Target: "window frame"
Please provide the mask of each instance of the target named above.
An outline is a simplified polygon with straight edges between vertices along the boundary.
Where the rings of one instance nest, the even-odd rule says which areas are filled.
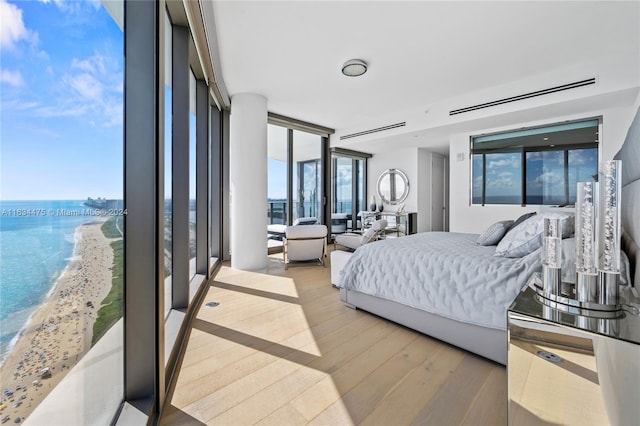
[[[204,75],[198,58],[184,54],[178,59],[172,54],[172,75],[178,66],[184,74],[193,70],[196,81],[196,178],[197,274],[191,279],[188,274],[181,274],[182,279],[172,283],[172,287],[181,297],[171,300],[173,310],[166,319],[164,313],[164,213],[165,185],[176,189],[176,179],[180,180],[177,194],[172,190],[172,201],[179,194],[182,198],[183,230],[173,240],[174,250],[179,246],[188,248],[188,232],[189,174],[188,156],[181,150],[181,162],[172,161],[172,182],[164,182],[165,142],[164,93],[165,54],[164,43],[165,32],[181,28],[183,46],[193,44],[194,37],[201,36],[202,30],[184,18],[189,4],[170,2],[138,2],[125,0],[125,51],[134,53],[126,55],[124,91],[125,203],[133,211],[125,218],[128,234],[125,240],[124,373],[124,404],[117,416],[129,418],[135,410],[123,408],[130,405],[147,415],[149,424],[155,423],[164,405],[182,353],[189,325],[207,289],[206,284],[220,266],[219,259],[211,257],[223,248],[225,215],[224,190],[219,184],[229,186],[223,174],[228,143],[228,114],[217,107],[222,103],[212,98],[212,80]],[[176,106],[189,106],[188,84],[172,85],[172,120],[176,120]],[[188,272],[189,256],[182,256],[173,263],[182,262],[181,269]],[[188,127],[188,119],[181,121],[181,128]],[[171,27],[166,27],[165,15],[169,16]],[[181,147],[188,152],[188,143]],[[172,144],[172,154],[178,145]]]
[[[329,195],[330,183],[326,171],[331,170],[329,147],[329,135],[335,133],[335,130],[270,112],[268,112],[268,125],[278,126],[287,130],[287,208],[285,225],[292,225],[294,218],[293,202],[294,196],[294,187],[296,183],[300,183],[301,176],[297,177],[298,181],[294,183],[294,151],[295,147],[294,134],[294,130],[311,134],[320,137],[320,159],[319,167],[316,168],[316,172],[321,174],[320,189],[321,193],[319,197],[321,209],[318,219],[320,223],[326,224],[330,215],[328,213],[329,207],[326,201]]]
[[[564,152],[564,202],[559,205],[570,205],[569,174],[570,165],[568,161],[570,151],[585,149],[596,149],[597,155],[597,164],[599,164],[601,157],[600,135],[602,134],[602,117],[592,117],[559,123],[551,123],[545,125],[480,135],[471,135],[469,144],[470,168],[469,203],[476,206],[497,205],[513,206],[518,205],[524,207],[528,205],[535,206],[554,205],[558,203],[539,203],[527,203],[527,154],[533,152]],[[550,128],[561,125],[594,121],[597,121],[597,140],[593,142],[586,142],[571,144],[555,144],[551,146],[517,146],[494,149],[474,149],[474,139],[490,136],[506,135],[510,133],[532,130]],[[486,159],[487,154],[508,154],[511,153],[520,153],[521,157],[521,186],[520,203],[486,203],[486,197],[487,174]],[[481,203],[474,203],[474,155],[482,155],[482,184]]]
[[[352,207],[351,213],[352,217],[352,230],[360,229],[357,225],[357,216],[360,210],[367,210],[367,181],[368,159],[373,156],[367,153],[334,147],[330,149],[331,153],[331,213],[336,213],[337,199],[337,158],[344,158],[351,159],[351,163],[352,183],[351,187]],[[358,207],[360,199],[364,205]],[[362,186],[360,186],[360,178],[362,178]],[[359,164],[362,164],[362,170],[360,170]]]

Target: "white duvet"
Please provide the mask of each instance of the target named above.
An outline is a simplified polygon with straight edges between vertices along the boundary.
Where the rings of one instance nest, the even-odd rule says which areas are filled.
[[[359,247],[341,272],[342,283],[345,288],[397,302],[451,319],[491,328],[506,329],[506,310],[532,274],[541,269],[540,250],[521,258],[494,257],[495,246],[480,246],[475,244],[478,235],[441,232],[427,232],[400,238],[391,238]]]

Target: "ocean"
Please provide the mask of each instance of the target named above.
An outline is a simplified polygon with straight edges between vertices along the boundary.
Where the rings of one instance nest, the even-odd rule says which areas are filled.
[[[50,201],[0,201],[0,360],[2,360],[12,345],[12,341],[25,325],[30,316],[44,300],[73,256],[75,228],[94,219],[91,209],[83,204],[83,200]]]

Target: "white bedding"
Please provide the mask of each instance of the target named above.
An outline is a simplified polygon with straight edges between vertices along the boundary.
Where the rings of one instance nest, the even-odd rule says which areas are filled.
[[[506,329],[506,310],[532,274],[541,269],[539,249],[522,258],[507,258],[493,256],[496,246],[480,246],[475,244],[478,235],[441,232],[430,232],[379,241],[359,247],[340,273],[344,288],[390,300],[455,320],[496,329]]]

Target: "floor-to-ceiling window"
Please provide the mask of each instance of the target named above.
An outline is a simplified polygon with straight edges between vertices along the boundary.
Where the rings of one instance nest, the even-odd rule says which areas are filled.
[[[351,214],[353,201],[353,160],[350,158],[333,156],[333,164],[334,176],[333,183],[333,213],[344,213]]]
[[[165,9],[164,14],[165,23],[164,42],[164,132],[164,208],[163,216],[164,228],[163,241],[164,239],[164,305],[165,317],[169,312],[172,305],[172,235],[172,147],[172,35],[172,25],[167,11]]]
[[[189,228],[189,280],[196,274],[196,182],[196,91],[196,79],[192,71],[189,74],[189,169],[189,210],[188,214]]]
[[[332,129],[316,128],[306,122],[309,131],[302,129],[281,117],[275,120],[275,125],[270,114],[270,124],[268,124],[268,205],[267,214],[269,219],[268,236],[268,244],[271,248],[280,246],[284,233],[284,226],[301,222],[310,223],[324,223],[324,200],[326,196],[323,192],[323,152],[328,142],[325,135]]]
[[[268,155],[268,174],[267,178],[268,186],[268,209],[267,213],[270,224],[288,224],[288,131],[286,128],[269,124],[268,127],[267,149]]]
[[[111,424],[115,418],[124,402],[151,416],[161,407],[176,358],[183,313],[172,311],[175,265],[188,272],[191,257],[190,201],[196,198],[202,223],[220,207],[221,196],[205,184],[220,167],[223,158],[209,159],[209,145],[221,146],[222,122],[218,113],[218,132],[209,135],[208,108],[215,108],[209,92],[200,58],[181,59],[199,88],[197,120],[204,120],[195,154],[191,138],[181,139],[181,153],[205,161],[196,168],[204,172],[193,184],[189,172],[197,167],[190,161],[176,167],[174,132],[174,98],[189,99],[188,76],[179,87],[173,84],[173,16],[182,17],[186,9],[200,7],[191,2],[28,2],[4,0],[0,2],[0,15],[18,31],[2,33],[2,61],[0,203],[0,340],[2,350],[0,410],[1,423],[64,424]],[[207,250],[196,250],[197,274],[191,276],[192,289],[202,288],[213,264]],[[176,193],[181,196],[181,234],[175,239],[174,205],[176,176],[188,185]],[[211,229],[197,233],[206,248],[216,244]],[[182,28],[191,44],[195,36],[190,28]],[[175,243],[187,248],[175,256]],[[189,287],[187,272],[181,285]],[[180,125],[192,126],[188,117]]]
[[[294,175],[293,179],[295,188],[294,197],[295,209],[293,215],[294,220],[300,218],[316,218],[319,223],[322,219],[321,190],[322,169],[321,164],[322,151],[321,136],[301,131],[293,130],[293,156],[294,162],[293,167]]]
[[[3,388],[0,397],[1,423],[68,424],[70,414],[74,423],[110,424],[124,396],[123,355],[123,267],[126,209],[123,203],[123,76],[124,64],[122,3],[112,1],[108,10],[99,2],[31,2],[2,0],[0,6],[2,19],[1,54],[0,139],[2,143],[0,174],[0,382]],[[59,397],[54,410],[46,402]]]
[[[210,231],[209,223],[213,209],[219,209],[221,197],[218,189],[215,201],[211,185],[213,173],[219,173],[220,165],[210,162],[214,144],[218,150],[218,162],[221,162],[220,151],[221,123],[217,123],[217,132],[210,132],[209,110],[214,103],[205,79],[205,69],[198,55],[188,54],[196,50],[194,30],[186,25],[183,16],[187,9],[199,7],[197,3],[166,3],[166,18],[163,30],[165,43],[163,60],[165,72],[164,79],[171,84],[170,96],[165,95],[165,104],[170,106],[165,110],[164,125],[165,179],[164,183],[165,193],[170,193],[171,223],[170,253],[171,257],[171,279],[166,281],[164,337],[164,362],[169,374],[179,355],[177,342],[185,310],[189,309],[201,286],[208,276],[213,265],[211,256],[214,232]],[[216,114],[219,120],[222,115]]]
[[[344,232],[348,230],[358,230],[361,226],[361,221],[358,215],[360,211],[367,210],[366,203],[366,160],[372,155],[359,152],[336,149],[332,149],[332,201],[331,205],[332,219],[332,234]]]

